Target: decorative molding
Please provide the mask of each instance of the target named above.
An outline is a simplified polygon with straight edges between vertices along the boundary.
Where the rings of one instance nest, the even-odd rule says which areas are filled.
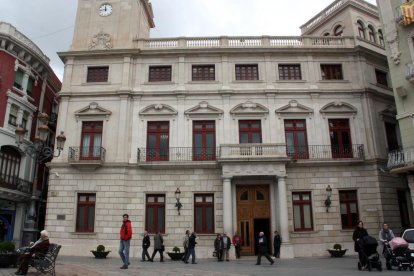
[[[337,101],[339,102],[332,102],[325,105],[325,106],[320,109],[320,112],[323,116],[323,118],[330,114],[351,114],[354,118],[357,113],[357,109],[353,106],[350,104],[343,102]]]
[[[95,102],[91,102],[88,106],[81,109],[75,112],[76,121],[78,121],[81,119],[91,118],[92,117],[104,119],[108,121],[110,116],[112,112],[104,108],[99,106],[99,104]]]
[[[387,43],[389,44],[390,52],[390,57],[394,62],[395,65],[399,65],[401,53],[399,49],[399,40],[397,30],[394,30],[392,33],[387,35]]]
[[[390,121],[397,122],[396,118],[397,114],[397,111],[395,106],[391,105],[390,104],[387,108],[380,112],[379,111],[380,119],[383,121],[388,120],[386,121]]]
[[[112,49],[113,47],[110,35],[101,31],[93,37],[91,42],[90,42],[88,46],[89,50],[95,49],[99,49],[104,50]]]
[[[184,113],[188,120],[191,117],[217,117],[221,118],[224,112],[220,109],[212,106],[207,103],[209,102],[203,101],[196,106],[185,111]]]
[[[244,103],[238,105],[231,109],[230,112],[233,118],[237,116],[256,117],[266,117],[269,113],[269,109],[264,106],[264,105],[257,103],[253,102],[249,100]]]
[[[175,116],[178,114],[177,110],[176,110],[170,106],[165,104],[153,104],[142,109],[139,113],[140,116]]]
[[[300,114],[305,114],[311,116],[314,112],[315,111],[311,108],[307,107],[304,105],[300,104],[295,100],[291,100],[288,105],[286,105],[280,108],[275,111],[278,117],[279,116],[285,115]]]

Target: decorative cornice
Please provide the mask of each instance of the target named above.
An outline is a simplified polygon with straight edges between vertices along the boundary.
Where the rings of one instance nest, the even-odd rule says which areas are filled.
[[[307,114],[312,115],[314,112],[315,111],[311,108],[307,107],[304,105],[300,104],[295,100],[291,100],[288,105],[286,105],[280,108],[275,111],[278,116],[280,117],[281,115],[290,114]]]
[[[223,113],[225,113],[221,109],[214,107],[210,105],[206,101],[202,101],[196,106],[185,111],[184,113],[187,118],[192,117],[200,117],[204,116],[209,117],[222,117]]]
[[[176,116],[178,113],[179,112],[170,106],[165,104],[153,104],[142,109],[139,113],[140,116]]]
[[[327,104],[323,107],[320,110],[321,115],[322,113],[324,119],[328,114],[352,114],[354,117],[357,113],[357,109],[353,106],[350,104],[344,102],[338,101],[336,102],[332,102]]]
[[[106,120],[107,122],[112,112],[104,108],[99,106],[97,102],[91,102],[88,106],[81,109],[75,112],[76,121],[78,121],[81,119],[93,117],[101,118]]]

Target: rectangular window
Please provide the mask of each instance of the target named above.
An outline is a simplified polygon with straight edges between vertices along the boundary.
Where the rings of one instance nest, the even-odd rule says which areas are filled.
[[[352,158],[353,156],[352,144],[349,123],[349,119],[329,119],[328,121],[330,134],[331,148],[333,158]]]
[[[262,142],[261,137],[261,121],[259,120],[240,120],[239,123],[239,142],[242,143],[260,143]]]
[[[87,82],[108,82],[108,80],[109,66],[101,66],[99,67],[88,67],[87,72]]]
[[[150,66],[149,69],[149,82],[156,82],[171,81],[172,78],[171,77],[172,70],[171,66]]]
[[[165,233],[165,195],[159,194],[148,194],[146,197],[146,216],[145,229],[150,233],[157,233],[159,230],[161,233]]]
[[[236,65],[235,69],[236,79],[237,80],[257,80],[259,79],[258,70],[258,65],[256,64],[250,64],[246,65]]]
[[[339,191],[340,211],[341,217],[342,229],[350,229],[354,228],[357,222],[359,217],[358,214],[358,209],[357,192],[355,191]]]
[[[21,126],[22,128],[27,130],[28,125],[27,127],[27,125],[29,114],[28,112],[23,112],[22,121]]]
[[[94,232],[95,211],[96,195],[97,194],[78,194],[77,210],[76,231],[77,232]]]
[[[23,90],[23,85],[22,87],[23,81],[23,76],[24,74],[22,70],[18,69],[16,72],[14,84],[14,87],[20,90]]]
[[[101,146],[102,141],[103,121],[93,121],[89,122],[87,121],[82,122],[81,151],[81,160],[100,160],[102,151]]]
[[[300,80],[302,79],[301,74],[301,69],[300,64],[280,64],[278,65],[279,73],[279,79],[282,80]]]
[[[18,112],[19,109],[16,105],[12,104],[10,109],[9,118],[8,122],[10,125],[17,126],[17,122]]]
[[[395,123],[385,122],[386,137],[387,139],[388,151],[391,151],[399,149],[399,146],[397,134],[397,127]]]
[[[311,192],[293,192],[292,195],[293,208],[294,224],[294,231],[308,231],[313,230],[312,207],[311,196]]]
[[[213,65],[193,65],[192,68],[192,81],[214,81],[215,79],[215,66]]]
[[[388,87],[387,74],[387,73],[376,69],[375,71],[376,79],[377,84],[382,85]]]
[[[409,212],[408,211],[410,207],[410,206],[407,200],[407,192],[404,190],[397,190],[397,198],[398,200],[400,213],[401,225],[404,228],[409,228],[410,226]]]
[[[34,81],[33,79],[29,77],[27,87],[26,92],[30,97],[32,94],[32,92]]]
[[[308,159],[309,157],[308,146],[307,141],[306,120],[284,120],[285,132],[286,144],[287,150],[287,154],[294,159]]]
[[[216,160],[215,137],[215,121],[193,121],[193,160]]]
[[[169,161],[169,122],[164,122],[156,121],[154,122],[148,122],[147,127],[147,161]]]
[[[199,233],[208,234],[214,234],[214,194],[195,194],[194,197],[194,226],[195,232]]]
[[[338,64],[321,64],[321,68],[322,80],[343,80],[342,67],[342,65]]]

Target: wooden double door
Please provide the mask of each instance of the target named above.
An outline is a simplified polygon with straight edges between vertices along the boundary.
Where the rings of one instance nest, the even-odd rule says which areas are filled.
[[[260,232],[263,232],[270,241],[270,213],[269,190],[269,185],[236,185],[237,205],[237,229],[243,240],[242,251],[242,255],[252,255],[257,254],[256,242],[256,238]]]

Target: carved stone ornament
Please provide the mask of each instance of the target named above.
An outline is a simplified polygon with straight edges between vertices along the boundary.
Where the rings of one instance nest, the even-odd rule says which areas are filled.
[[[111,36],[108,34],[101,31],[93,37],[91,42],[89,44],[89,50],[96,49],[104,49],[102,50],[108,49],[112,49],[113,47],[111,40]]]
[[[387,41],[389,45],[390,51],[391,56],[390,57],[393,61],[395,65],[398,65],[400,63],[400,59],[401,53],[399,50],[399,41],[397,32],[396,31],[392,33],[392,37],[387,38]]]

